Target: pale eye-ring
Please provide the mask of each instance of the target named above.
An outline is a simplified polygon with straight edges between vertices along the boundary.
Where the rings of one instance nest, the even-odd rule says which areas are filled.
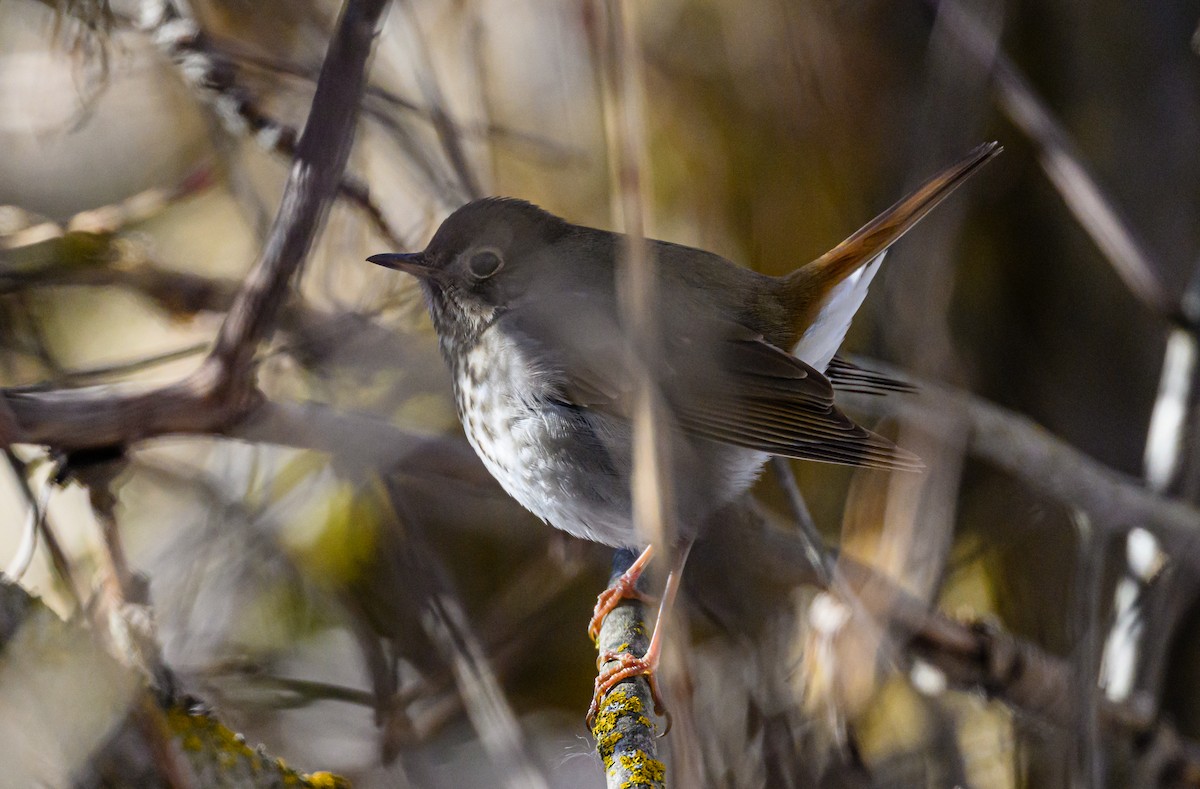
[[[504,261],[495,249],[484,249],[473,254],[469,260],[467,266],[468,270],[473,277],[479,280],[487,279],[499,271],[502,267]]]

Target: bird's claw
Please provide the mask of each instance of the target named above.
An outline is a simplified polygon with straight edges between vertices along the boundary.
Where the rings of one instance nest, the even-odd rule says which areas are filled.
[[[635,599],[644,602],[651,602],[651,598],[636,587],[641,573],[632,574],[628,571],[620,576],[613,584],[598,595],[592,618],[589,624],[588,632],[593,641],[598,641],[599,633],[605,619],[622,600],[629,599]]]
[[[587,726],[590,730],[604,698],[615,685],[632,677],[642,675],[646,676],[655,713],[666,718],[666,724],[661,736],[665,735],[671,728],[671,718],[664,705],[658,686],[656,675],[658,660],[635,656],[629,653],[603,652],[598,659],[598,667],[608,663],[612,664],[600,670],[595,682],[593,698],[585,720]]]

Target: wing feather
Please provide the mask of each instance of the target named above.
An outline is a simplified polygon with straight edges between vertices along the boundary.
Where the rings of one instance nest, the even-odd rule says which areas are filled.
[[[667,343],[657,381],[681,428],[694,436],[776,455],[850,465],[909,470],[923,468],[919,459],[882,437],[856,424],[833,404],[834,388],[824,375],[735,321],[688,320],[689,333],[675,332]],[[611,314],[591,300],[563,298],[550,310],[525,310],[502,317],[503,329],[521,334],[528,341],[541,346],[537,356],[546,360],[556,399],[568,405],[599,410],[624,419],[631,418],[635,357]]]

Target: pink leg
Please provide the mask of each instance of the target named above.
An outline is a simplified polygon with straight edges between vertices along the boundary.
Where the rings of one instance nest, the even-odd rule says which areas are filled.
[[[677,555],[675,563],[667,578],[655,625],[646,653],[639,658],[627,653],[603,652],[598,659],[598,666],[613,661],[618,661],[613,665],[601,670],[595,682],[594,695],[586,719],[589,729],[604,697],[618,683],[633,676],[647,675],[656,714],[663,715],[665,710],[654,675],[658,668],[662,652],[664,624],[676,598],[683,568],[690,546],[685,544]],[[649,553],[649,547],[638,562]]]

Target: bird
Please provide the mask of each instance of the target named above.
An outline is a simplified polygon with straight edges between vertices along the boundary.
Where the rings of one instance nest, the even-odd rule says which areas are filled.
[[[653,347],[631,335],[619,300],[619,262],[631,243],[622,234],[574,224],[521,199],[488,196],[465,204],[445,218],[423,251],[375,254],[367,261],[412,275],[419,281],[441,352],[451,371],[457,412],[469,443],[505,491],[540,519],[577,537],[642,552],[631,566],[598,600],[589,631],[595,636],[605,614],[624,597],[639,596],[635,583],[654,552],[635,529],[631,501],[633,414],[639,376],[650,378],[665,408],[678,538],[650,647],[644,655],[604,655],[616,661],[597,678],[589,720],[612,685],[634,674],[654,674],[661,651],[661,626],[676,591],[687,553],[714,511],[747,490],[770,455],[910,472],[924,467],[915,456],[851,420],[836,405],[831,377],[871,390],[903,387],[833,358],[889,247],[1002,149],[994,142],[983,144],[937,174],[826,253],[780,277],[761,274],[707,251],[665,241],[644,241],[657,278]]]

